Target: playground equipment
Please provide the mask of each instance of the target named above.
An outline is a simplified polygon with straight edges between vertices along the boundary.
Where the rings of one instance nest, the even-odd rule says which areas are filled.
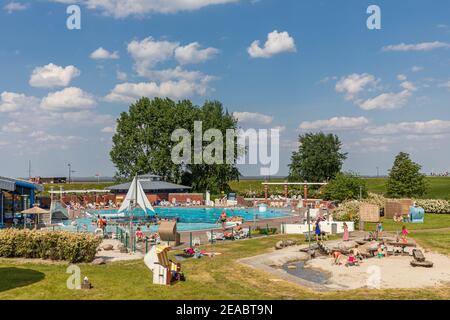
[[[152,247],[150,251],[145,255],[144,260],[145,265],[152,271],[153,275],[153,284],[166,285],[174,284],[177,280],[177,278],[173,276],[173,270],[180,275],[181,269],[181,265],[178,263],[174,263],[170,261],[167,254],[171,247],[161,245],[157,245]]]
[[[423,208],[419,207],[412,206],[411,208],[410,206],[410,221],[413,223],[424,223],[424,218],[425,212]]]

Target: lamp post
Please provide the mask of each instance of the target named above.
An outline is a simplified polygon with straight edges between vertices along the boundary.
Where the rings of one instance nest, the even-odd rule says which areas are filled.
[[[69,185],[71,182],[71,174],[77,172],[73,170],[72,171],[72,166],[70,162],[68,164],[69,171],[68,174],[69,172],[68,180]]]

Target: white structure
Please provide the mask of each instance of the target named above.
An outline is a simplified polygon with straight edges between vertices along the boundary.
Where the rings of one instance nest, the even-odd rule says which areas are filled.
[[[169,285],[171,278],[170,267],[170,263],[167,254],[169,248],[165,246],[153,246],[149,252],[145,255],[144,260],[145,265],[152,271],[153,275],[153,283],[161,285]]]
[[[265,204],[260,204],[258,207],[260,208],[258,209],[260,213],[263,213],[267,211],[267,205]]]
[[[146,195],[139,180],[135,177],[132,182],[129,189],[124,201],[119,209],[118,213],[121,214],[130,213],[131,205],[138,206],[148,214],[155,212]]]
[[[321,231],[326,232],[324,233],[332,234],[333,228],[333,224],[336,225],[336,233],[339,234],[345,233],[343,227],[344,222],[339,222],[335,221],[331,222],[327,221],[323,221],[319,223]],[[308,232],[308,223],[302,224],[288,224],[284,225],[284,234],[303,234]],[[354,232],[354,222],[346,222],[349,232]],[[310,227],[310,231],[313,232],[314,230],[314,223],[311,223]]]

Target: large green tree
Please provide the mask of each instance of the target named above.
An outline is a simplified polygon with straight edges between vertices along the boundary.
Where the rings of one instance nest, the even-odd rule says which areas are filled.
[[[335,177],[338,172],[340,172],[343,162],[347,157],[347,153],[341,152],[342,144],[337,135],[330,134],[321,133],[307,133],[299,136],[299,147],[298,151],[294,152],[291,157],[291,163],[289,166],[289,181],[296,181],[321,182],[327,181]]]
[[[392,168],[389,173],[389,178],[387,182],[387,195],[394,198],[409,197],[422,197],[426,192],[428,186],[425,177],[425,175],[420,172],[421,166],[410,159],[410,155],[401,151],[396,157]]]
[[[349,171],[344,173],[338,173],[327,185],[322,188],[322,197],[326,200],[335,200],[339,201],[350,200],[357,200],[360,196],[365,199],[368,195],[366,182],[358,175]]]
[[[128,112],[123,112],[117,120],[116,132],[113,138],[113,146],[110,153],[111,159],[117,169],[116,176],[117,180],[128,180],[135,175],[150,173],[159,174],[163,179],[176,183],[181,183],[192,186],[194,190],[203,191],[207,189],[213,192],[228,191],[228,181],[239,179],[239,172],[235,165],[236,161],[232,164],[200,164],[193,164],[194,150],[194,121],[202,121],[202,133],[211,128],[221,130],[225,141],[226,129],[237,129],[237,121],[225,111],[220,102],[210,100],[200,107],[193,105],[190,101],[186,100],[175,102],[169,99],[156,98],[152,100],[147,98],[142,98],[131,105]],[[180,142],[172,141],[172,133],[177,129],[186,129],[191,135],[192,139],[191,162],[178,164],[172,161],[172,148]],[[203,142],[204,147],[210,142]],[[222,155],[225,159],[225,149]],[[238,155],[236,151],[234,161]],[[235,150],[239,150],[237,144]]]

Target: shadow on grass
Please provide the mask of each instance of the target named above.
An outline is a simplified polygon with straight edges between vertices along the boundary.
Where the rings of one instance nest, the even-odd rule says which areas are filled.
[[[11,267],[6,267],[4,268],[0,268],[0,292],[10,290],[15,288],[27,286],[40,281],[45,278],[45,274],[36,270]]]

